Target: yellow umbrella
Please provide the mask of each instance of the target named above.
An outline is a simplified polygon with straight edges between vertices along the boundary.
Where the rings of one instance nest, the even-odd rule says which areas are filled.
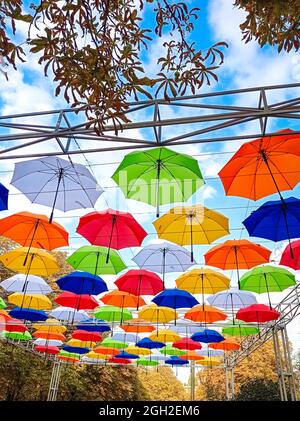
[[[59,267],[54,257],[49,253],[43,250],[31,247],[30,250],[26,247],[19,247],[4,254],[0,256],[0,260],[4,266],[11,270],[15,272],[20,272],[26,274],[30,274],[44,276],[48,276],[59,271]]]
[[[172,209],[167,213],[155,221],[153,224],[158,234],[158,237],[175,243],[181,245],[191,245],[191,261],[193,261],[193,244],[209,244],[219,238],[229,234],[228,218],[218,212],[209,209],[201,205],[195,205],[193,206],[179,206]]]
[[[152,333],[149,337],[151,340],[163,342],[174,342],[182,338],[179,335],[171,330],[167,329],[161,329],[163,330],[158,330]]]
[[[211,357],[204,357],[206,358],[196,361],[196,364],[198,364],[209,367],[221,365],[221,361],[217,358]]]
[[[107,355],[97,353],[93,351],[88,352],[90,353],[85,354],[86,357],[96,359],[102,360],[106,360],[107,359]]]
[[[76,339],[70,339],[66,344],[66,345],[74,347],[86,348],[90,348],[95,346],[96,344],[96,342],[88,341],[83,341]]]
[[[67,329],[65,326],[61,325],[59,321],[55,319],[48,319],[42,324],[37,324],[39,323],[33,324],[33,328],[37,330],[46,331],[53,333],[64,333]]]
[[[150,322],[163,323],[167,323],[173,320],[178,319],[178,314],[176,310],[169,308],[171,307],[157,306],[156,304],[152,304],[147,306],[146,306],[141,310],[138,313],[138,317],[142,319]]]
[[[151,355],[151,353],[152,353],[150,349],[138,347],[133,345],[129,345],[124,351],[125,351],[130,354],[141,355]]]
[[[39,294],[31,294],[17,293],[19,292],[11,294],[8,298],[8,302],[17,306],[22,307],[35,309],[40,310],[48,310],[52,308],[52,304],[50,300],[47,296]]]

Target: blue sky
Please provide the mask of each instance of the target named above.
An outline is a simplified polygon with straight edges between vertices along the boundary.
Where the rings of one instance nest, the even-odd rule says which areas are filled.
[[[202,91],[223,90],[275,84],[300,82],[300,58],[294,53],[278,55],[276,49],[268,47],[262,49],[255,43],[244,44],[241,40],[241,35],[238,25],[243,20],[243,14],[231,6],[232,1],[224,0],[203,1],[196,2],[202,9],[200,16],[200,23],[192,37],[203,48],[219,41],[227,41],[230,47],[225,52],[225,63],[218,72],[219,82],[211,87],[205,87]],[[220,211],[230,218],[231,236],[223,239],[236,238],[247,238],[247,233],[241,230],[241,223],[253,208],[268,200],[277,199],[276,194],[257,202],[253,202],[246,199],[226,197],[217,173],[239,146],[241,142],[228,142],[223,145],[219,143],[212,145],[194,145],[177,149],[198,157],[207,185],[197,198],[199,202],[212,209],[227,208]],[[0,111],[2,115],[31,111],[37,111],[67,106],[62,99],[53,97],[53,86],[50,78],[45,79],[39,65],[29,56],[28,61],[16,71],[9,70],[9,83],[0,77]],[[99,200],[95,209],[114,207],[115,197],[119,195],[121,206],[127,206],[129,211],[133,213],[147,231],[153,233],[154,229],[151,222],[155,219],[155,209],[147,205],[131,201],[125,201],[110,177],[124,154],[120,152],[113,155],[105,154],[89,156],[89,161],[93,164],[104,164],[93,167],[100,184],[107,190]],[[87,213],[87,211],[75,211],[64,215],[60,212],[56,212],[57,220],[65,225],[71,233],[71,248],[74,249],[84,243],[75,233],[79,215]],[[36,205],[30,205],[27,199],[12,189],[15,200],[13,211],[29,210],[29,205],[32,212],[48,213],[49,209]],[[156,68],[155,59],[161,46],[161,41],[151,43],[148,52],[144,56],[146,71],[150,76]],[[1,173],[1,171],[13,171],[13,162],[1,162],[0,181],[8,185],[12,173]],[[299,347],[298,325],[294,324],[290,330],[295,347]],[[196,261],[203,263],[203,254],[209,247],[196,246]],[[273,130],[296,127],[295,121],[286,121],[281,125],[269,127]],[[134,249],[120,252],[128,264],[132,265],[130,258],[138,251]],[[258,241],[271,249],[282,247],[282,244]],[[252,105],[254,99],[250,94],[246,100],[240,98],[241,105]],[[277,92],[272,99],[280,101],[286,99],[286,93]],[[284,197],[294,196],[299,197],[300,188],[298,187],[292,192],[285,192]],[[230,129],[228,135],[243,134],[243,130]],[[276,303],[280,301],[282,295],[272,294],[272,302]],[[251,122],[244,130],[258,130]],[[168,282],[171,287],[174,283],[175,276],[168,276]],[[75,162],[85,162],[81,157],[73,157]],[[169,128],[169,134],[176,132],[176,128]],[[151,13],[146,11],[145,18],[150,19]],[[156,236],[150,235],[145,244]],[[233,272],[233,285],[237,278]],[[26,24],[21,28],[26,32]],[[214,156],[213,152],[223,152]],[[212,155],[200,155],[208,152]],[[236,206],[243,209],[231,209]],[[264,301],[266,297],[258,297]],[[161,209],[168,210],[168,206]]]

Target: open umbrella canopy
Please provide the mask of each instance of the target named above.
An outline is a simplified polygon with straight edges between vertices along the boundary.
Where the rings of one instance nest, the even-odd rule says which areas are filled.
[[[194,306],[198,304],[198,301],[188,292],[184,290],[175,288],[171,289],[168,289],[161,292],[152,299],[153,302],[159,306],[163,306],[172,308],[176,309],[181,308],[189,308]]]
[[[16,307],[9,311],[11,316],[12,317],[23,320],[34,321],[45,321],[48,317],[46,313],[42,310],[38,310],[30,308],[20,307]]]
[[[113,334],[112,339],[124,342],[124,341],[130,343],[135,343],[140,340],[139,336],[135,334],[120,332],[118,332]]]
[[[138,312],[138,314],[139,318],[144,320],[147,321],[155,323],[167,323],[176,319],[178,319],[178,313],[169,307],[161,306],[157,306],[155,303],[151,305],[146,306]]]
[[[256,304],[239,310],[236,315],[236,318],[243,321],[247,322],[251,322],[262,323],[274,320],[276,320],[280,317],[280,313],[274,309],[269,306],[262,304]]]
[[[79,354],[84,354],[88,353],[90,349],[87,347],[78,347],[74,346],[64,345],[63,348],[63,350],[67,351],[67,352]]]
[[[247,324],[241,321],[236,322],[236,320],[234,324],[229,324],[229,325],[222,328],[222,333],[231,336],[241,337],[246,336],[257,334],[259,333],[259,328],[256,326]]]
[[[200,170],[197,160],[187,155],[176,152],[164,147],[160,147],[141,151],[134,151],[125,156],[121,163],[113,175],[112,178],[119,186],[127,198],[144,202],[157,207],[157,217],[159,214],[159,205],[178,202],[184,202],[198,190],[204,183],[203,177]],[[137,194],[136,187],[138,185],[141,191]]]
[[[197,361],[202,359],[205,357],[200,356],[199,353],[196,352],[191,350],[188,350],[185,355],[182,355],[178,357],[181,359],[191,361]]]
[[[237,289],[232,288],[226,291],[222,291],[208,297],[207,300],[210,305],[218,307],[223,309],[227,311],[234,309],[243,308],[253,304],[256,304],[257,302],[255,295],[249,292],[241,291]]]
[[[217,366],[221,365],[221,361],[217,358],[211,357],[206,357],[203,359],[199,359],[196,363],[201,365],[203,366],[210,367]]]
[[[8,208],[8,198],[9,192],[7,188],[1,183],[0,184],[0,211],[9,209]]]
[[[241,277],[240,282],[240,287],[241,289],[259,293],[282,291],[289,287],[296,285],[295,275],[290,272],[286,269],[281,267],[275,266],[271,266],[267,265],[267,266],[256,267],[246,273]]]
[[[116,290],[109,292],[101,297],[100,299],[104,304],[109,305],[120,307],[127,307],[132,308],[142,306],[146,304],[146,303],[142,297],[136,296],[127,292]]]
[[[28,330],[26,325],[19,320],[18,319],[10,318],[12,319],[8,319],[5,323],[5,330],[11,332],[24,332]]]
[[[69,274],[58,279],[56,282],[60,289],[68,291],[77,294],[84,294],[97,295],[108,290],[106,284],[102,278],[96,275],[86,272],[76,271]]]
[[[51,340],[56,340],[63,341],[66,339],[63,333],[57,332],[50,332],[46,330],[37,330],[37,331],[33,333],[33,335],[35,338],[44,339],[48,341]]]
[[[226,320],[227,316],[224,312],[217,308],[212,306],[204,305],[196,305],[187,311],[184,316],[186,319],[191,320],[195,322],[212,323],[219,321]]]
[[[116,285],[120,291],[124,291],[138,296],[143,295],[155,295],[163,290],[163,282],[159,276],[155,273],[146,270],[138,269],[139,270],[133,269],[120,276],[115,282],[115,286]]]
[[[123,322],[127,320],[131,320],[132,319],[132,315],[130,311],[128,309],[115,306],[101,306],[103,307],[99,307],[94,310],[94,315],[95,317],[106,321],[113,322]]]
[[[222,341],[215,343],[211,343],[207,346],[213,349],[219,349],[225,351],[235,351],[239,349],[240,349],[240,344],[237,342],[231,339],[226,339]]]
[[[59,340],[49,339],[51,340],[39,338],[35,340],[34,340],[33,344],[36,346],[50,346],[61,347],[63,345],[63,341]]]
[[[185,365],[189,363],[189,361],[185,360],[182,359],[177,356],[172,356],[171,358],[166,360],[165,363],[166,364],[173,365],[171,366],[176,365]]]
[[[256,210],[251,213],[243,222],[243,224],[246,228],[250,236],[268,239],[276,242],[288,239],[296,238],[300,238],[300,200],[293,197],[273,201],[269,201],[265,203]]]
[[[137,365],[142,366],[157,366],[159,364],[158,361],[150,360],[143,358],[141,358],[137,360]]]
[[[174,342],[181,339],[181,336],[169,329],[160,329],[162,330],[158,330],[150,334],[149,339],[153,340],[154,341],[165,342],[163,343],[170,342]]]
[[[58,320],[54,319],[48,319],[44,322],[46,323],[38,323],[33,325],[33,328],[38,330],[42,330],[54,333],[63,333],[67,330],[66,326],[61,325],[61,324]]]
[[[195,205],[193,206],[180,206],[172,209],[153,223],[159,238],[171,241],[182,246],[183,245],[191,245],[191,260],[193,263],[193,244],[209,244],[219,238],[229,234],[228,218],[218,212],[209,209],[200,205]]]
[[[75,363],[80,361],[80,358],[78,357],[70,357],[62,355],[59,355],[58,353],[57,357],[58,359],[68,363]]]
[[[54,346],[46,346],[38,345],[34,348],[37,352],[41,353],[52,354],[54,355],[59,353],[60,351],[60,349],[58,347]]]
[[[32,338],[31,334],[27,331],[21,332],[13,332],[5,331],[4,330],[3,335],[6,339],[19,340],[23,341],[31,340]]]
[[[88,315],[85,311],[81,310],[76,310],[73,308],[61,306],[54,309],[50,312],[50,316],[54,317],[59,320],[64,321],[68,323],[79,322],[88,319]]]
[[[183,350],[176,347],[171,346],[173,345],[168,344],[160,349],[159,352],[163,354],[164,355],[170,355],[177,356],[184,355],[186,354],[186,350]]]
[[[155,327],[145,323],[144,319],[138,318],[136,318],[131,320],[125,324],[120,325],[120,327],[123,331],[127,332],[138,333],[150,333],[154,331]]]
[[[89,340],[88,341],[84,341],[77,339],[75,339],[71,338],[66,344],[68,346],[76,347],[81,348],[90,348],[95,346],[96,344],[97,343]]]
[[[193,294],[212,294],[229,288],[230,281],[231,280],[224,275],[208,268],[204,268],[200,269],[194,269],[190,271],[183,274],[176,279],[176,286],[181,289],[185,290]]]
[[[93,296],[86,294],[75,294],[71,292],[67,291],[65,291],[59,295],[55,298],[55,302],[62,306],[69,307],[73,308],[77,310],[90,310],[96,308],[99,304],[99,303]]]
[[[299,138],[299,134],[293,134],[293,131],[289,129],[281,130],[276,136],[265,136],[249,142],[244,143],[219,173],[222,182],[227,195],[245,197],[253,200],[257,200],[261,198],[279,191],[290,190],[300,181],[299,173],[300,159],[300,154],[298,144]]]
[[[84,271],[89,272],[95,274],[116,274],[127,268],[116,250],[111,249],[108,262],[106,262],[108,251],[107,247],[93,246],[82,246],[70,256],[67,258],[67,262],[75,269]]]
[[[71,210],[85,208],[93,208],[99,196],[103,193],[103,189],[100,187],[95,178],[85,166],[68,160],[53,156],[49,156],[41,158],[15,163],[15,166],[11,184],[24,194],[31,202],[51,207],[50,223],[52,221],[54,209],[58,209],[64,212]]]
[[[123,350],[121,351],[113,357],[118,358],[136,359],[139,359],[139,356],[138,355],[129,353]]]
[[[173,343],[173,347],[176,348],[186,350],[200,350],[202,347],[200,343],[193,340],[194,339],[188,338],[183,338]]]
[[[157,349],[161,348],[165,346],[165,343],[163,342],[156,341],[152,340],[149,338],[143,338],[143,339],[137,342],[136,345],[138,347],[150,349]]]
[[[83,330],[75,330],[72,334],[72,338],[75,339],[83,341],[88,341],[97,342],[102,340],[102,337],[99,332],[90,332]]]
[[[82,358],[89,358],[97,360],[105,360],[107,359],[107,355],[103,354],[101,354],[92,350],[88,353]],[[118,350],[115,351],[118,353]]]
[[[44,276],[48,276],[57,272],[59,272],[60,269],[56,260],[52,255],[45,251],[35,248],[31,247],[29,252],[28,247],[21,247],[9,251],[6,253],[0,256],[0,260],[4,266],[11,270],[15,272],[19,272],[29,274]]]
[[[225,270],[232,269],[249,269],[255,266],[269,262],[271,251],[264,247],[246,240],[228,240],[223,243],[212,248],[208,252],[204,254],[206,264],[212,266]]]
[[[108,337],[108,338],[103,339],[103,340],[100,345],[106,347],[119,349],[123,349],[127,347],[129,344],[124,341],[120,341],[116,340],[113,339]]]
[[[200,327],[199,325],[195,324],[193,325],[190,320],[180,319],[178,325],[172,327],[172,330],[177,333],[180,334],[182,334],[186,336],[192,335],[193,333],[197,333],[204,330],[204,327]]]
[[[131,360],[126,358],[116,358],[116,356],[114,356],[108,359],[109,362],[114,364],[123,365],[131,364]]]
[[[10,239],[25,247],[30,247],[40,248],[48,250],[51,250],[68,245],[68,232],[59,224],[55,222],[49,223],[48,218],[44,215],[36,214],[28,212],[20,212],[6,217],[0,220],[0,235]]]
[[[286,266],[291,268],[295,270],[299,270],[300,268],[300,240],[295,240],[286,246],[281,256],[280,265]],[[292,252],[291,254],[291,250],[292,248]]]
[[[115,347],[116,348],[103,346],[101,345],[99,345],[95,347],[94,346],[93,350],[95,353],[108,356],[111,355],[115,355],[119,353],[119,349]]]
[[[120,249],[130,247],[140,246],[147,234],[146,232],[130,213],[110,209],[102,211],[95,211],[81,217],[76,231],[90,242],[91,244],[119,250]]]
[[[8,278],[0,283],[0,287],[2,287],[5,291],[10,292],[25,292],[26,288],[26,293],[31,294],[47,294],[52,292],[52,288],[40,277],[33,275],[27,275],[20,273],[15,275]]]
[[[78,330],[82,330],[92,332],[107,332],[111,330],[109,325],[107,325],[105,321],[100,319],[94,318],[88,318],[84,320],[81,323],[76,326]]]
[[[224,340],[224,337],[218,332],[214,330],[210,329],[206,329],[201,332],[196,333],[191,336],[191,339],[197,342],[208,343],[215,343],[220,342]]]
[[[4,309],[5,307],[6,309],[6,304],[3,298],[1,296],[0,298],[0,310]]]
[[[136,355],[151,355],[151,350],[146,348],[142,348],[137,346],[130,345],[124,350],[128,353]]]
[[[8,302],[15,305],[20,307],[24,307],[39,310],[48,310],[52,308],[52,303],[48,297],[44,295],[38,294],[31,294],[17,293],[18,292],[11,294],[8,298]]]
[[[204,357],[223,357],[224,355],[224,350],[219,349],[217,350],[209,348],[206,348],[199,351],[198,350],[198,354]]]

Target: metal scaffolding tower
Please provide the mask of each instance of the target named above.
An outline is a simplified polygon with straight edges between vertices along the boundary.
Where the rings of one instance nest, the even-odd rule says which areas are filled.
[[[47,401],[56,401],[57,399],[57,395],[60,381],[62,366],[61,362],[57,361],[54,361],[53,366],[51,377],[48,394]]]

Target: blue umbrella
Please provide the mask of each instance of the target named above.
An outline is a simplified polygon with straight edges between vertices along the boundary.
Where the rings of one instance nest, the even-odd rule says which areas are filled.
[[[202,332],[196,333],[191,336],[191,339],[198,342],[209,343],[215,343],[223,341],[225,338],[218,332],[214,330],[208,329],[206,329]]]
[[[253,212],[243,222],[243,224],[246,228],[250,236],[253,236],[271,240],[276,242],[284,240],[288,240],[290,244],[290,239],[300,237],[300,200],[292,197],[286,199],[282,199],[275,201],[268,201]],[[290,251],[292,257],[294,255],[290,245]]]
[[[76,294],[82,294],[97,295],[108,290],[107,286],[103,279],[96,275],[86,272],[75,271],[75,272],[69,274],[57,280],[56,282],[60,288],[60,289],[72,292]]]
[[[175,288],[173,289],[167,289],[161,292],[154,297],[152,301],[159,306],[163,306],[168,307],[175,309],[182,308],[190,308],[200,303],[189,293],[189,292]]]
[[[165,363],[165,364],[174,365],[184,365],[189,364],[189,361],[181,359],[176,356],[172,356],[172,357],[166,360]]]
[[[9,192],[7,188],[1,183],[0,184],[0,211],[9,209],[8,208],[8,194]]]
[[[71,346],[67,345],[65,345],[64,347],[63,345],[63,350],[64,350],[71,353],[84,354],[88,353],[91,350],[88,348]]]
[[[152,349],[156,349],[161,348],[165,346],[165,343],[157,341],[154,341],[148,338],[144,338],[136,343],[136,346],[143,348]]]
[[[10,316],[15,318],[18,319],[32,321],[43,321],[47,320],[48,317],[46,313],[42,310],[38,310],[29,308],[24,308],[16,307],[9,312]]]
[[[135,359],[139,359],[139,356],[135,354],[126,353],[128,352],[121,350],[123,351],[119,351],[121,352],[113,357],[118,358]]]
[[[79,330],[83,330],[91,332],[107,332],[111,330],[109,326],[110,325],[107,325],[105,321],[94,318],[88,318],[80,323],[75,327]]]

